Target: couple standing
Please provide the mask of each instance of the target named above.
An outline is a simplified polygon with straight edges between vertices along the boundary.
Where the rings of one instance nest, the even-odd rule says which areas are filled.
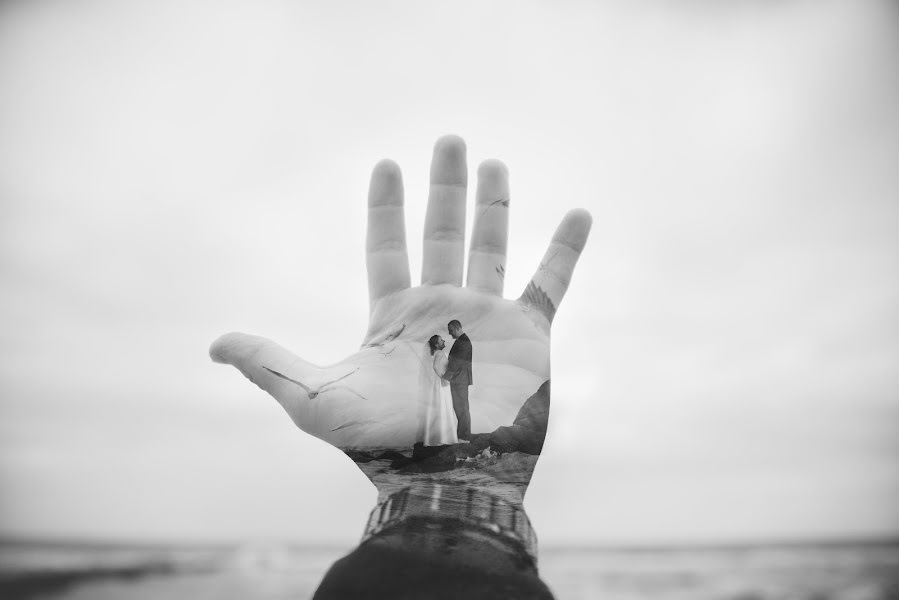
[[[445,342],[441,336],[435,334],[426,342],[419,380],[419,399],[424,409],[421,440],[424,446],[436,446],[452,444],[471,439],[471,427],[468,396],[469,387],[472,383],[472,345],[458,320],[451,320],[447,326],[448,332],[455,340],[447,356],[445,352]]]

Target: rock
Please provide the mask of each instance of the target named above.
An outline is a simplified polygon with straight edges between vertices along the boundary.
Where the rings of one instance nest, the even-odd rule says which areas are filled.
[[[458,458],[463,458],[472,457],[482,453],[482,451],[490,446],[490,434],[477,434],[476,436],[472,436],[472,440],[467,444],[460,444],[455,447]]]
[[[404,473],[431,473],[449,470],[455,467],[456,457],[454,446],[444,446],[428,447],[420,446],[425,449],[419,452],[417,456],[413,450],[413,457],[406,463],[399,466],[398,471]],[[399,462],[394,461],[391,465],[391,468]]]
[[[392,468],[404,473],[430,473],[450,470],[456,466],[457,461],[477,456],[490,446],[490,434],[477,434],[470,443],[460,443],[449,445],[425,447],[420,441],[414,445],[412,458],[404,458],[395,460],[390,464]]]
[[[471,435],[470,443],[475,444],[481,443],[483,441],[489,441],[490,433],[476,433]]]
[[[533,395],[526,400],[511,426],[501,426],[489,435],[490,448],[499,453],[518,452],[535,455],[539,455],[542,450],[548,424],[550,397],[550,381],[546,380]]]
[[[402,455],[392,461],[390,467],[407,473],[432,472],[443,470],[455,463],[455,454],[454,445],[425,446],[420,442],[416,442],[413,447],[412,457],[408,458]]]
[[[371,453],[364,451],[349,449],[345,450],[345,454],[351,458],[354,462],[359,463],[366,463],[376,459]]]
[[[366,463],[378,460],[390,460],[394,461],[400,459],[408,460],[407,457],[397,450],[390,449],[378,452],[355,449],[347,449],[343,452],[348,456],[356,463]]]
[[[545,437],[544,433],[538,432],[516,425],[510,426],[502,426],[490,434],[490,448],[500,454],[511,452],[523,452],[529,454],[539,455],[542,449],[543,441]]]
[[[396,450],[391,450],[384,451],[377,455],[376,454],[375,460],[392,460],[403,459],[408,458],[403,454]]]
[[[437,455],[447,448],[453,447],[450,445],[425,446],[420,441],[414,444],[413,449],[412,460],[419,461],[427,459]]]
[[[546,380],[533,395],[526,400],[512,424],[517,425],[536,432],[541,432],[545,435],[548,425],[548,420],[550,404],[550,380]]]

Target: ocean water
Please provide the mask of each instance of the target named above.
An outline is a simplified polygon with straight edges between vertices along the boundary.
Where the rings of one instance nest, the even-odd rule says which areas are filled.
[[[560,600],[899,600],[899,542],[810,545],[766,545],[719,548],[615,549],[591,548],[540,548],[540,574]],[[280,545],[272,546],[255,545],[207,547],[29,543],[0,541],[0,598],[7,600],[30,599],[64,600],[261,599],[309,599],[330,564],[352,549]]]

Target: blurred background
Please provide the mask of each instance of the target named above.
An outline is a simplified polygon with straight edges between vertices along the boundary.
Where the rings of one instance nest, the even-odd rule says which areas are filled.
[[[309,595],[332,560],[356,547],[376,490],[342,453],[296,429],[277,404],[233,369],[211,363],[206,348],[221,333],[237,330],[269,337],[318,365],[335,362],[358,347],[368,321],[364,247],[366,193],[372,165],[388,156],[403,168],[410,257],[416,283],[432,144],[441,134],[457,133],[467,140],[471,183],[480,160],[500,157],[510,169],[512,198],[506,296],[520,295],[564,212],[576,206],[591,210],[595,227],[553,328],[553,409],[548,440],[524,503],[541,540],[542,574],[561,600],[574,597],[899,598],[899,425],[899,4],[884,0],[517,2],[327,2],[11,0],[0,5],[0,534],[0,579],[23,597],[287,597]]]

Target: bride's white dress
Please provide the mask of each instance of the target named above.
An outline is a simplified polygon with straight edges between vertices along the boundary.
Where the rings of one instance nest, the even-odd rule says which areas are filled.
[[[454,444],[458,442],[457,433],[457,421],[453,407],[449,383],[440,377],[446,372],[448,358],[444,351],[437,351],[432,355],[428,355],[422,364],[419,380],[419,399],[422,404],[422,433],[420,438],[425,446],[432,446]]]

